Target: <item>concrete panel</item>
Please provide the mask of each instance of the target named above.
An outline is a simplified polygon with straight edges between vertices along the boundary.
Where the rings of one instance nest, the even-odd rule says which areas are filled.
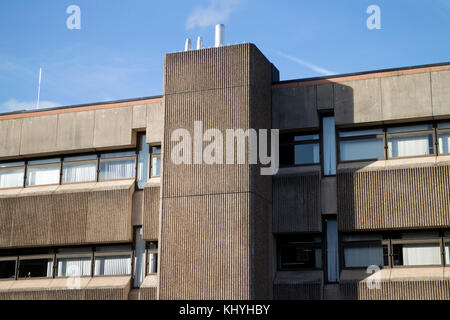
[[[32,117],[23,119],[22,132],[21,136],[20,151],[20,155],[26,155],[42,153],[53,152],[57,150],[56,145],[57,131],[58,115],[48,115],[50,116]]]
[[[95,111],[94,148],[104,148],[116,146],[131,146],[135,143],[132,130],[132,120],[133,112],[132,108],[126,107],[119,108],[98,110]]]
[[[382,121],[382,115],[380,79],[366,79],[364,80],[360,80],[337,83],[334,86],[334,95],[335,117],[336,125],[344,125],[358,123]]]
[[[315,128],[319,128],[319,120],[316,108],[316,93],[315,86],[296,86],[298,87],[277,88],[272,90],[272,128],[279,129]]]
[[[147,104],[147,133],[146,138],[148,144],[153,144],[162,143],[164,136],[164,103],[153,103],[151,104]]]
[[[143,191],[139,190],[138,190],[134,192],[132,200],[133,204],[132,205],[132,214],[131,218],[133,227],[134,226],[142,226],[143,224],[143,205],[144,195]]]
[[[445,71],[431,72],[432,90],[433,117],[434,116],[450,115],[450,69]]]
[[[132,107],[133,111],[133,115],[132,126],[133,129],[141,129],[146,127],[147,111],[147,106],[145,105],[137,105]]]
[[[143,239],[153,241],[158,240],[159,236],[159,232],[160,194],[160,187],[146,187],[143,192]]]
[[[332,82],[328,84],[321,84],[316,86],[317,94],[317,108],[318,110],[322,110],[333,109],[334,107],[334,101],[333,94],[334,96],[333,90],[334,90]]]
[[[22,119],[17,119],[15,120],[4,120],[0,121],[0,157],[16,156],[20,154],[20,143],[22,127]]]
[[[58,114],[57,146],[57,149],[61,151],[68,150],[72,150],[92,148],[93,147],[94,127],[94,121],[95,111],[83,111],[85,112],[67,113]]]
[[[419,74],[415,74],[398,76],[381,78],[382,98],[382,112],[384,120],[405,119],[423,117],[432,117],[431,92],[430,73],[421,73]]]
[[[321,181],[321,195],[320,193],[321,201],[321,210],[322,214],[337,214],[337,190],[336,177],[324,177]]]

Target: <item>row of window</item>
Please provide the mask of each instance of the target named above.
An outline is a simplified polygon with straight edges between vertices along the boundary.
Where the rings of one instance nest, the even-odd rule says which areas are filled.
[[[383,267],[410,266],[439,266],[450,265],[450,231],[443,232],[429,232],[413,233],[409,232],[394,234],[376,234],[372,233],[362,234],[342,234],[341,239],[341,251],[342,267],[347,268],[366,268],[372,265]],[[277,250],[278,270],[322,269],[323,250],[321,237],[310,235],[304,236],[280,236],[277,240],[278,252]]]
[[[60,184],[101,181],[133,178],[137,177],[138,187],[143,188],[148,181],[149,171],[152,177],[160,175],[161,157],[161,150],[160,146],[154,146],[150,147],[145,141],[145,135],[140,135],[140,144],[137,150],[122,152],[107,152],[77,156],[71,156],[37,160],[7,163],[0,163],[0,188],[12,188]]]
[[[382,127],[359,130],[339,130],[338,135],[338,158],[340,162],[360,160],[370,160],[445,154],[450,154],[450,122],[441,122],[407,126]],[[314,134],[282,133],[280,137],[280,165],[285,166],[315,164],[320,163],[320,138],[318,133]],[[322,122],[323,141],[322,146],[323,166],[324,174],[335,174],[336,154],[336,142],[334,122],[334,117],[323,117]]]

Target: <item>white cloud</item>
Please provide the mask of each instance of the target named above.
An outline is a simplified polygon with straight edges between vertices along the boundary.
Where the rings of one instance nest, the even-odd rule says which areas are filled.
[[[36,101],[19,101],[13,98],[11,98],[3,103],[0,107],[0,111],[5,112],[9,112],[23,110],[28,110],[35,109],[36,107]],[[40,101],[39,109],[40,108],[41,109],[58,107],[60,104],[55,102],[49,101]]]
[[[225,22],[228,19],[237,4],[238,5],[241,1],[239,0],[212,0],[209,5],[205,8],[195,8],[192,12],[188,17],[186,23],[186,30],[192,29],[196,27],[204,27],[211,26],[216,24]]]
[[[322,67],[321,67],[309,62],[293,56],[283,53],[279,51],[275,51],[277,54],[285,58],[304,66],[313,71],[323,75],[331,75],[336,74],[336,72],[328,70]]]

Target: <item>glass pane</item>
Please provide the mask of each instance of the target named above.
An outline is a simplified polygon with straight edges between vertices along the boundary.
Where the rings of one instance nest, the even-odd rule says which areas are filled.
[[[450,128],[450,122],[446,122],[448,123],[438,123],[437,127],[440,129],[446,129]]]
[[[384,158],[384,152],[383,139],[379,138],[374,139],[364,139],[358,140],[340,141],[340,160],[343,161],[359,160],[370,159],[377,159]]]
[[[158,255],[157,253],[153,253],[149,252],[148,257],[149,260],[148,273],[157,273],[157,265]]]
[[[346,248],[344,250],[344,259],[346,267],[367,267],[372,265],[383,266],[383,249],[381,245],[378,247],[368,247]]]
[[[429,130],[433,129],[432,124],[423,124],[425,125],[406,126],[402,127],[398,127],[388,128],[387,131],[389,133],[394,133],[407,132],[416,131]]]
[[[335,124],[334,117],[324,117],[323,120],[323,163],[324,175],[336,175],[336,145],[335,128]]]
[[[439,147],[439,154],[443,154],[450,153],[450,132],[446,133],[441,133],[438,135]]]
[[[294,136],[294,141],[304,141],[315,140],[319,140],[319,135],[317,134],[313,134],[315,135],[304,135]]]
[[[34,259],[32,260],[20,260],[19,265],[19,278],[47,277],[52,277],[53,259]]]
[[[294,150],[294,164],[296,165],[307,164],[313,164],[318,163],[320,162],[319,145],[319,144],[315,143],[317,144],[309,144],[295,145]]]
[[[380,234],[347,234],[343,235],[343,241],[345,242],[370,241],[382,240],[382,235]]]
[[[378,129],[361,130],[349,131],[341,131],[339,134],[340,137],[352,137],[356,136],[373,135],[383,134],[383,130],[380,128]]]
[[[17,162],[13,163],[0,163],[0,168],[4,168],[15,167],[24,166],[25,164],[25,162]]]
[[[96,251],[99,252],[120,252],[131,251],[132,249],[131,244],[126,244],[122,245],[106,246],[100,246],[96,247]]]
[[[140,146],[138,154],[137,180],[138,188],[143,189],[147,183],[148,179],[149,171],[148,165],[149,167],[149,157],[150,147],[146,142],[146,135],[141,135]]]
[[[161,147],[159,146],[155,146],[151,148],[151,153],[154,154],[161,154]]]
[[[431,134],[429,135],[403,136],[395,137],[388,137],[388,153],[389,157],[396,157],[417,156],[433,154],[433,138]]]
[[[131,258],[128,254],[127,256],[108,256],[96,257],[95,262],[95,276],[102,275],[126,275],[131,274]]]
[[[64,158],[64,162],[78,161],[89,160],[93,160],[97,159],[97,155],[93,154],[95,155],[80,156],[68,157]]]
[[[71,277],[86,276],[90,276],[91,272],[91,257],[78,257],[80,258],[74,257],[76,258],[57,258],[57,277]]]
[[[111,180],[115,179],[134,178],[135,176],[135,159],[125,159],[127,160],[107,161],[102,161],[100,164],[100,175],[99,180]]]
[[[16,169],[1,169],[0,172],[0,188],[10,188],[21,187],[23,186],[24,172],[24,168],[18,168]]]
[[[46,159],[33,161],[29,161],[28,164],[29,165],[31,166],[32,165],[49,164],[58,163],[60,162],[60,160],[59,158],[55,158],[53,159]]]
[[[445,263],[446,265],[450,265],[450,243],[447,243],[446,241],[445,246]]]
[[[306,246],[301,246],[287,245],[280,248],[280,258],[281,262],[280,265],[281,269],[285,270],[294,269],[317,268],[322,268],[322,254],[320,249],[312,247]]]
[[[440,250],[440,245],[437,243],[430,244],[393,244],[394,256],[394,265],[412,266],[417,265],[441,265]]]
[[[136,152],[134,151],[130,151],[126,152],[122,152],[110,153],[101,154],[100,158],[101,157],[103,159],[107,159],[120,157],[124,157],[135,156],[136,154]]]
[[[15,277],[15,269],[16,261],[12,260],[13,261],[0,261],[0,278],[3,279],[14,279]]]
[[[85,162],[87,163],[67,164],[63,164],[63,183],[72,183],[81,182],[96,181],[97,171],[97,162]]]
[[[44,185],[55,184],[59,184],[60,176],[60,165],[58,165],[31,167],[27,167],[27,186]]]
[[[152,177],[156,176],[160,176],[161,162],[161,158],[162,157],[154,155],[156,156],[152,156],[152,164],[151,173]]]
[[[144,280],[145,274],[145,266],[146,242],[142,239],[143,233],[142,227],[135,230],[135,259],[134,264],[135,262],[134,273],[134,287],[140,287],[140,286]]]

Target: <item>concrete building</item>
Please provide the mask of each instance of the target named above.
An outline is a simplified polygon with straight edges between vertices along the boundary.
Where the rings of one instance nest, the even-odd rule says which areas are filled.
[[[253,44],[243,44],[176,53],[166,55],[164,65],[164,91],[163,96],[12,113],[0,115],[0,299],[450,299],[450,63],[279,82],[278,71]],[[170,140],[174,130],[184,129],[194,135],[194,121],[202,121],[205,129],[280,129],[280,169],[275,176],[260,176],[260,164],[176,164],[169,155],[177,143]]]

